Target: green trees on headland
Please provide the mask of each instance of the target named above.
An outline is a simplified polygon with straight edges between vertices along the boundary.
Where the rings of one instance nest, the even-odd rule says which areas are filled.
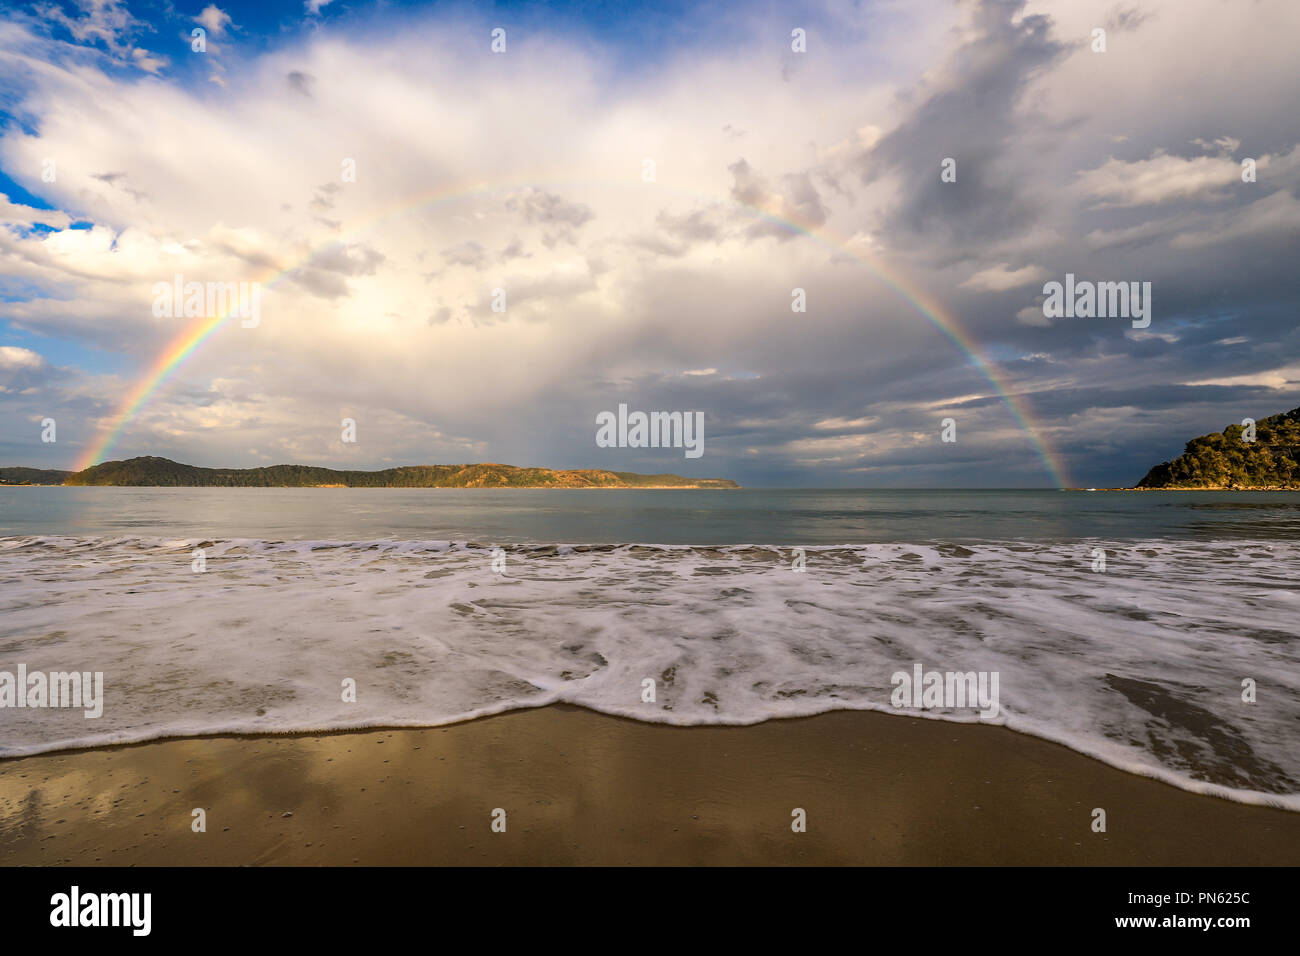
[[[66,471],[16,466],[12,467],[0,467],[0,484],[19,485],[23,484],[40,485],[57,485],[62,483],[73,473]]]
[[[1187,442],[1184,453],[1173,460],[1154,466],[1135,487],[1142,488],[1181,488],[1300,489],[1300,408],[1256,421],[1254,441],[1245,440],[1242,434],[1248,430],[1241,425],[1229,425],[1223,432],[1204,435]]]

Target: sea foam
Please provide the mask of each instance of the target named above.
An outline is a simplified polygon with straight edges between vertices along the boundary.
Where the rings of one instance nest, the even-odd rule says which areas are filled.
[[[1295,635],[1300,599],[1285,569],[1296,567],[1300,546],[1277,541],[1157,542],[1109,548],[1105,572],[1091,571],[1092,542],[1066,544],[878,545],[803,548],[805,570],[797,573],[792,550],[763,546],[565,545],[505,547],[446,541],[289,541],[25,536],[0,538],[0,669],[103,671],[104,716],[86,721],[80,711],[0,708],[0,757],[198,734],[301,732],[380,726],[428,726],[560,701],[639,720],[676,724],[744,724],[846,708],[916,714],[891,706],[891,674],[914,667],[1000,674],[999,725],[1061,743],[1124,769],[1227,798],[1300,810],[1300,646]],[[956,721],[978,721],[975,710],[935,708],[920,715]],[[1257,683],[1255,704],[1241,700],[1246,678]],[[207,571],[192,571],[192,552],[202,547]],[[356,702],[345,702],[340,688],[355,680]]]

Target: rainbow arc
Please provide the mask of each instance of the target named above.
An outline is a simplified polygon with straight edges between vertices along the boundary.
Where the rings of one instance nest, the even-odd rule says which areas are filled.
[[[1069,487],[1064,466],[1044,436],[1044,429],[1035,422],[1027,406],[995,364],[986,359],[975,342],[948,310],[881,258],[864,253],[852,241],[818,225],[729,198],[725,201],[794,233],[806,236],[864,265],[955,345],[990,384],[1030,443],[1057,488]],[[77,471],[107,459],[126,429],[170,377],[233,317],[230,309],[195,321],[167,345],[131,386],[96,442],[89,446],[74,466]],[[534,180],[523,182],[486,184],[478,182],[437,189],[387,207],[344,235],[316,248],[287,267],[269,271],[258,280],[264,290],[273,289],[305,264],[322,248],[354,241],[379,225],[435,203],[457,201],[503,189],[589,187],[602,184],[594,181]],[[653,188],[715,202],[717,198],[659,186],[650,187],[620,179],[608,184],[626,187]]]

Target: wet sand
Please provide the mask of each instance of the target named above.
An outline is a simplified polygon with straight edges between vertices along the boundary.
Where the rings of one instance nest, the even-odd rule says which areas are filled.
[[[745,727],[670,727],[614,718],[567,706],[551,706],[440,728],[294,736],[185,739],[0,761],[0,865],[380,865],[623,864],[1293,865],[1300,861],[1300,814],[1199,795],[1120,771],[1054,744],[988,725],[963,725],[880,713],[841,712]],[[1092,809],[1107,812],[1107,833],[1091,832]],[[806,810],[807,831],[791,832],[793,809]],[[493,809],[506,810],[506,832],[491,831]],[[206,810],[206,833],[191,830],[194,808]]]

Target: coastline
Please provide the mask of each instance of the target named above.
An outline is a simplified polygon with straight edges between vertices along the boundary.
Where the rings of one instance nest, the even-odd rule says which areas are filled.
[[[516,486],[495,485],[491,486],[353,486],[341,484],[303,485],[128,485],[84,485],[21,483],[0,483],[0,487],[67,487],[88,488],[92,487],[119,488],[176,488],[197,489],[206,488],[255,490],[276,489],[310,490],[325,489],[427,491],[480,490],[531,490],[564,491],[690,490],[731,491],[747,490],[742,486],[725,487],[684,485],[566,486],[548,486],[544,485]]]
[[[1275,493],[1300,492],[1300,487],[1290,486],[1286,487],[1264,486],[1241,487],[1221,486],[1169,486],[1156,488],[1139,487],[1125,488],[1109,488],[1065,489],[1073,491],[1117,491],[1150,492],[1175,491],[1184,492],[1193,491],[1216,492],[1271,492]]]
[[[0,865],[642,864],[767,865],[1293,865],[1300,856],[1300,814],[1193,793],[1109,766],[1063,746],[998,727],[847,710],[748,726],[679,727],[637,722],[566,705],[551,705],[440,727],[294,735],[181,738],[92,750],[58,752],[0,761]],[[806,810],[807,832],[791,832],[792,809]],[[1093,808],[1107,811],[1107,833],[1092,832]],[[495,807],[507,811],[506,833],[489,828]],[[207,832],[191,831],[194,808],[206,811]]]
[[[744,485],[723,486],[715,485],[343,485],[339,484],[317,485],[92,485],[40,484],[30,480],[12,484],[0,480],[0,488],[209,488],[262,490],[270,488],[295,489],[345,488],[352,490],[380,490],[384,492],[459,492],[463,490],[483,490],[487,492],[597,492],[743,492],[749,490],[790,490],[788,489],[748,488]],[[1300,493],[1300,485],[1276,486],[1252,486],[1248,488],[1232,488],[1228,485],[1171,485],[1166,488],[1060,488],[1061,492],[1249,492]],[[880,488],[881,492],[896,492],[897,488]]]

